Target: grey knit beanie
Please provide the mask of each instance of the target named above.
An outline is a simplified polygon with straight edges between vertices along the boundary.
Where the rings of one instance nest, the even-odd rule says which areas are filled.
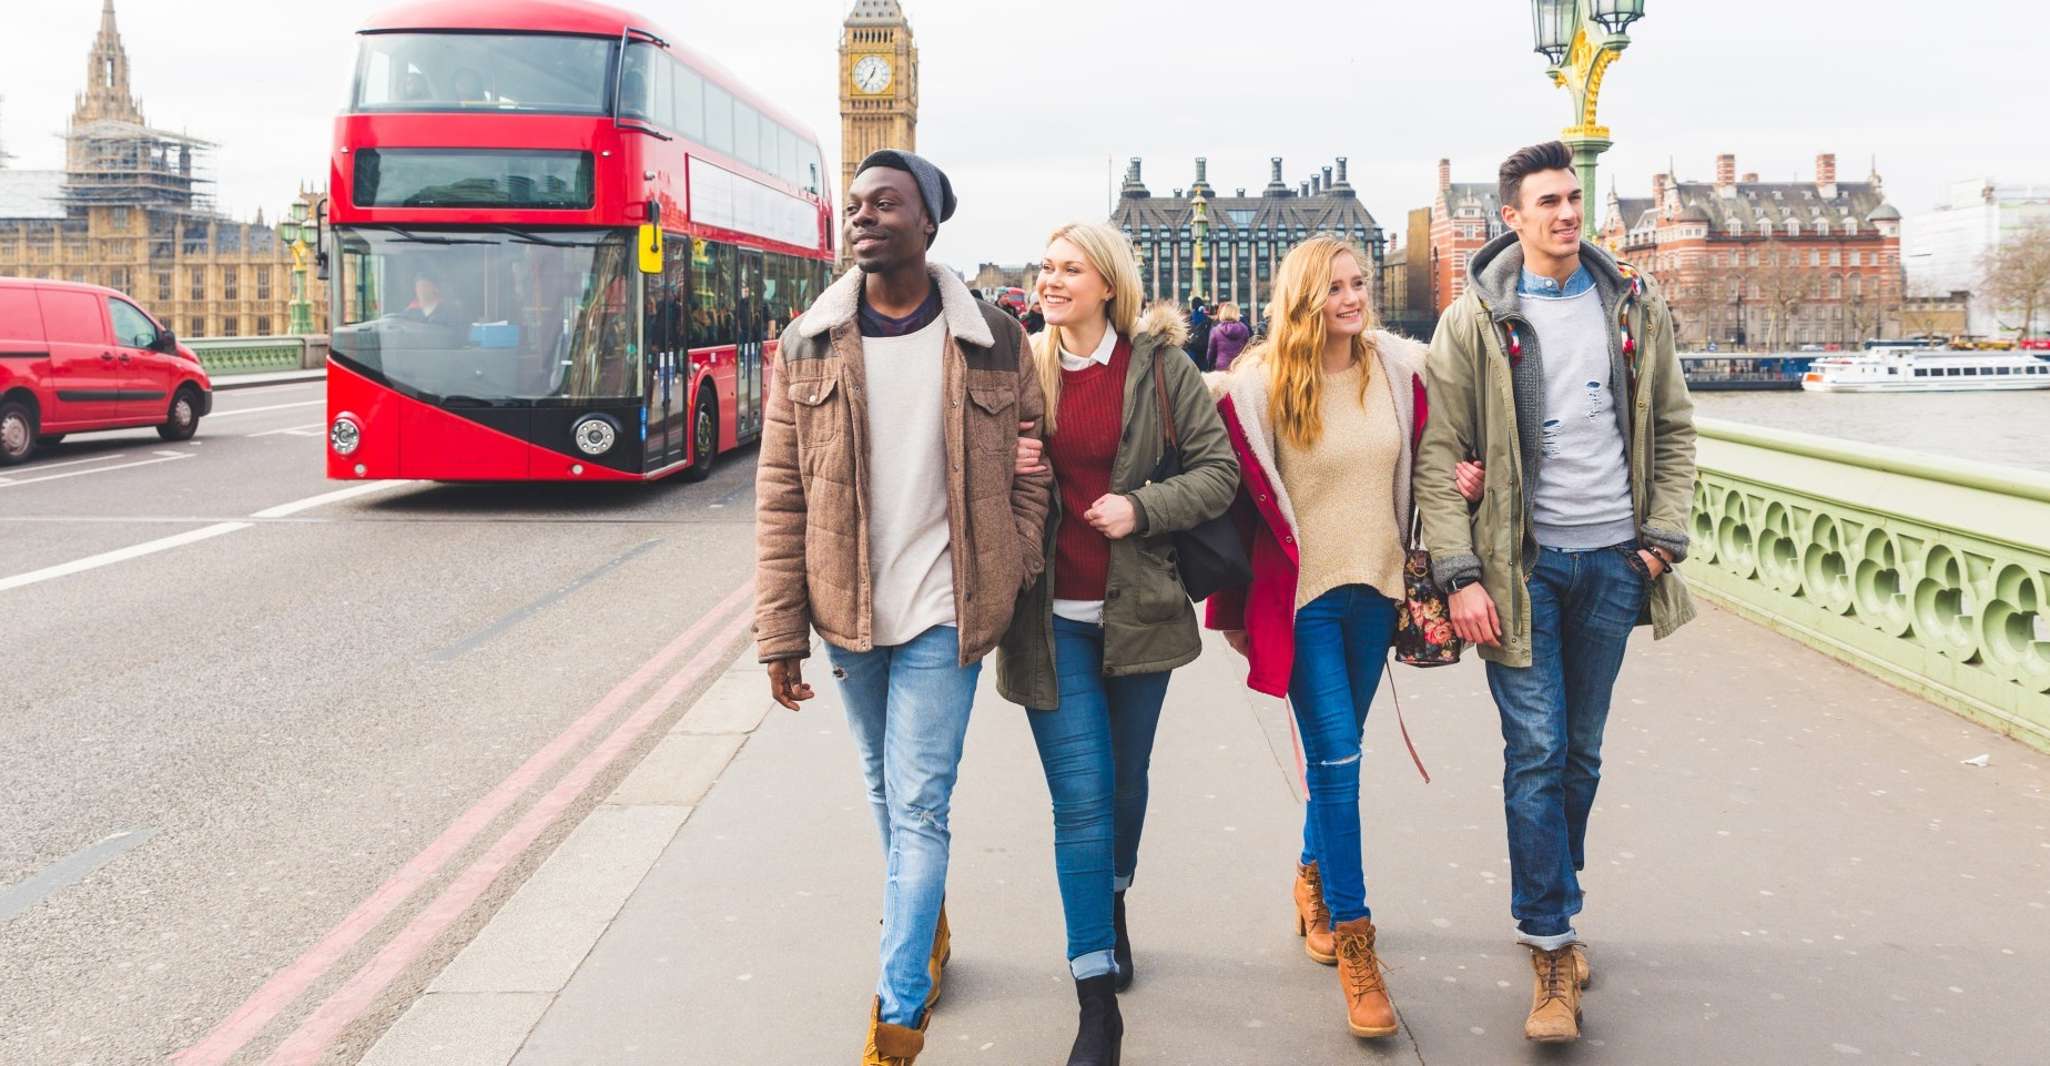
[[[910,174],[917,185],[928,216],[935,222],[935,227],[951,218],[958,204],[948,177],[929,161],[915,153],[886,149],[871,153],[857,166],[856,175],[876,166],[899,170]]]

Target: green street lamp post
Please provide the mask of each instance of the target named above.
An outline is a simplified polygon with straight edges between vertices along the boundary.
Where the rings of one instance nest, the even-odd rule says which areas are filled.
[[[279,235],[290,247],[293,261],[292,276],[292,298],[289,304],[289,333],[298,336],[311,335],[314,331],[311,301],[307,299],[306,288],[307,264],[309,257],[309,241],[317,238],[313,224],[309,222],[307,204],[302,200],[293,203],[286,217],[279,225]]]
[[[1532,0],[1535,51],[1548,59],[1548,74],[1555,84],[1570,91],[1574,109],[1574,123],[1563,131],[1561,140],[1573,151],[1575,167],[1585,196],[1593,202],[1598,156],[1612,146],[1609,129],[1597,121],[1598,97],[1607,68],[1629,44],[1626,28],[1644,15],[1644,0]],[[1592,240],[1597,230],[1595,211],[1585,210],[1582,234]]]

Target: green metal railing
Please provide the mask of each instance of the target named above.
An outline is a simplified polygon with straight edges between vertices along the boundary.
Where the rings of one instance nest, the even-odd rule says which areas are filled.
[[[216,338],[180,339],[197,354],[210,377],[222,377],[240,374],[297,370],[302,368],[306,353],[306,339],[294,336],[278,337]]]
[[[1690,562],[1683,568],[1696,588],[1747,616],[2040,749],[2050,750],[2050,475],[1802,434],[1702,419]]]

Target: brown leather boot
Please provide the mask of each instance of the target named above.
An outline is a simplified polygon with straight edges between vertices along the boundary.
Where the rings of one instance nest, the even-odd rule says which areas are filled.
[[[929,1011],[923,1012],[917,1029],[879,1021],[880,997],[873,1001],[862,1066],[912,1066],[923,1049],[926,1029],[932,1019]]]
[[[1586,947],[1583,943],[1575,942],[1570,947],[1572,955],[1576,983],[1579,988],[1584,990],[1590,987],[1592,979],[1591,965]]]
[[[1579,988],[1574,970],[1571,945],[1552,951],[1531,950],[1534,978],[1532,1005],[1525,1026],[1526,1038],[1535,1042],[1562,1043],[1579,1040],[1581,1015]]]
[[[1387,992],[1381,966],[1375,950],[1376,930],[1369,917],[1337,924],[1333,932],[1339,980],[1346,997],[1348,1028],[1357,1037],[1380,1037],[1395,1034],[1398,1029],[1398,1019]]]
[[[1335,951],[1329,911],[1323,899],[1321,875],[1316,863],[1299,865],[1293,891],[1299,937],[1305,937],[1305,952],[1312,960],[1325,965],[1336,965],[1338,960]]]
[[[940,999],[944,969],[951,955],[951,934],[944,903],[939,914],[929,965],[930,989],[925,1001],[925,1011],[930,1012]]]

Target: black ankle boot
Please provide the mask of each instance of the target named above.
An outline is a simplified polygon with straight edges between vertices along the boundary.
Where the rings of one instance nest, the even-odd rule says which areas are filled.
[[[1114,956],[1116,979],[1115,990],[1122,993],[1131,985],[1134,975],[1133,953],[1126,923],[1125,891],[1117,891],[1114,896],[1114,925],[1115,933]]]
[[[1066,1066],[1119,1066],[1123,1026],[1115,991],[1116,978],[1112,973],[1076,981],[1077,994],[1080,1010],[1078,1032]]]

